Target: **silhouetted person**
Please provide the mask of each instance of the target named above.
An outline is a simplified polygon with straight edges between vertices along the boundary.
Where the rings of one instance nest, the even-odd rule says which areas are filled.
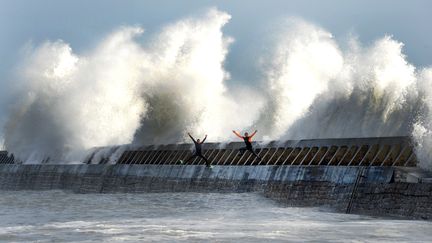
[[[202,153],[202,145],[205,141],[207,137],[207,135],[206,134],[204,138],[201,142],[200,139],[195,140],[191,135],[192,134],[188,133],[189,137],[191,138],[194,143],[195,147],[195,150],[191,157],[190,157],[184,162],[186,163],[190,161],[192,159],[196,157],[200,157],[202,159],[206,162],[206,167],[211,167],[210,163],[207,158],[206,159]]]
[[[243,139],[246,146],[242,148],[239,149],[240,153],[239,156],[243,155],[246,150],[251,152],[254,156],[261,160],[261,159],[255,152],[252,146],[252,138],[257,132],[257,130],[249,136],[250,135],[246,132],[245,131],[244,136],[242,136],[237,132],[234,130],[233,129],[233,133],[240,138]]]

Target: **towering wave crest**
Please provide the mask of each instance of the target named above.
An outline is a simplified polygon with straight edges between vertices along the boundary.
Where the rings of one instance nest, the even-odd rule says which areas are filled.
[[[182,141],[186,130],[203,136],[205,131],[212,135],[213,139],[224,139],[220,136],[229,127],[240,125],[236,117],[240,111],[234,101],[226,94],[224,82],[229,76],[222,66],[226,55],[228,46],[232,39],[224,36],[221,29],[231,17],[227,14],[216,10],[211,10],[202,17],[185,19],[167,27],[148,43],[141,44],[135,38],[144,32],[140,27],[124,27],[109,35],[91,52],[79,55],[74,53],[69,45],[62,41],[48,42],[30,50],[21,70],[19,97],[21,101],[12,112],[5,127],[5,144],[9,151],[17,155],[25,162],[39,161],[48,154],[52,160],[79,159],[82,151],[92,147],[127,143],[150,144]]]
[[[406,62],[405,58],[401,52],[402,44],[386,37],[376,42],[372,47],[362,48],[353,43],[351,50],[345,54],[343,66],[338,73],[327,82],[327,90],[315,96],[306,113],[301,119],[297,119],[284,136],[291,137],[356,137],[379,136],[409,135],[415,118],[414,116],[421,108],[417,102],[417,91],[415,85],[417,79],[414,67]]]
[[[264,82],[264,85],[267,89],[268,102],[265,108],[266,110],[260,118],[259,122],[269,138],[280,138],[295,121],[305,116],[306,113],[318,95],[325,93],[328,89],[329,84],[341,71],[343,64],[343,58],[341,53],[332,37],[332,35],[326,31],[300,20],[291,20],[286,23],[285,28],[279,32],[276,38],[277,42],[268,62],[267,73],[267,78]]]
[[[353,37],[343,49],[327,30],[302,20],[292,18],[276,31],[268,47],[271,51],[262,55],[264,60],[261,71],[264,77],[260,84],[243,85],[232,80],[224,67],[224,62],[233,39],[224,35],[222,29],[231,17],[226,13],[213,9],[202,16],[183,19],[166,27],[146,41],[139,41],[137,37],[143,34],[141,27],[123,27],[107,36],[94,50],[81,54],[74,53],[69,45],[62,41],[47,42],[30,50],[20,70],[18,97],[20,101],[11,112],[5,127],[4,140],[6,148],[27,162],[39,160],[46,155],[59,159],[82,159],[80,152],[94,147],[118,144],[159,144],[185,141],[186,130],[202,137],[206,132],[212,140],[225,141],[232,138],[229,131],[238,128],[259,128],[259,140],[284,139],[412,135],[417,144],[417,155],[424,166],[430,168],[432,139],[432,68],[417,69],[407,61],[403,51],[403,44],[386,35],[369,46],[363,46]],[[228,89],[227,82],[235,83],[238,88],[234,91]]]
[[[344,137],[413,136],[417,144],[417,154],[425,167],[431,167],[428,163],[432,158],[429,151],[432,145],[431,96],[432,68],[416,70],[414,66],[408,63],[402,51],[403,44],[386,35],[368,47],[362,46],[352,37],[346,51],[342,50],[334,41],[331,34],[320,28],[299,20],[292,20],[282,32],[271,58],[273,58],[266,70],[267,78],[264,82],[268,88],[268,97],[267,110],[271,111],[261,121],[261,127],[269,129],[268,135],[270,139],[338,138]]]
[[[140,98],[139,86],[140,82],[139,77],[140,47],[133,42],[131,38],[142,30],[135,28],[125,28],[111,35],[94,51],[86,55],[79,56],[73,53],[69,45],[61,41],[48,42],[33,50],[25,64],[22,71],[20,102],[11,115],[5,129],[5,143],[8,149],[25,161],[39,160],[47,155],[59,160],[64,155],[73,155],[90,147],[130,142],[133,137],[134,132],[139,125],[141,116],[146,110],[146,103]]]
[[[422,111],[416,114],[416,119],[414,123],[412,132],[414,139],[417,143],[416,150],[416,154],[420,162],[420,166],[432,170],[432,103],[432,68],[427,68],[420,71],[418,75],[418,80],[416,85],[417,91],[418,96],[416,101],[422,105]]]
[[[244,125],[238,117],[244,117],[249,120],[253,120],[254,112],[248,113],[238,108],[243,103],[232,99],[226,88],[225,81],[229,78],[229,74],[223,69],[223,64],[228,51],[228,45],[234,40],[223,35],[221,29],[231,17],[227,14],[211,10],[204,19],[187,19],[165,28],[148,51],[152,58],[146,69],[145,79],[151,80],[151,91],[142,93],[149,106],[148,112],[142,119],[142,123],[134,138],[134,142],[139,144],[177,142],[182,141],[186,130],[192,131],[198,136],[204,136],[205,133],[209,133],[211,139],[223,140],[228,137],[226,131],[230,131],[234,127]]]

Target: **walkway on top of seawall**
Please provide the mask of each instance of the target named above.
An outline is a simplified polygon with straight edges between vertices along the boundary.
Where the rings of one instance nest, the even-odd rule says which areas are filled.
[[[222,143],[205,143],[203,147],[205,155],[213,165],[221,165],[225,166],[240,165],[244,166],[251,165],[305,165],[314,166],[321,165],[344,166],[398,166],[415,167],[417,163],[413,144],[409,137],[381,137],[377,138],[353,138],[296,140],[264,142],[255,142],[254,147],[262,160],[258,160],[250,153],[239,154],[238,149],[244,146],[242,142]],[[156,145],[142,146],[128,145],[94,148],[89,151],[83,163],[90,164],[130,164],[141,165],[145,164],[160,165],[175,165],[181,160],[186,160],[191,154],[194,144],[171,144],[169,145]],[[22,163],[13,156],[5,151],[0,151],[0,164]],[[47,157],[39,161],[30,161],[36,164],[60,164],[69,162],[56,158]],[[196,165],[205,164],[200,158],[196,158],[188,164]]]

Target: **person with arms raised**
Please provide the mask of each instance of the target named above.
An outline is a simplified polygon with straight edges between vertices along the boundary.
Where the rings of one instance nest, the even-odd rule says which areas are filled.
[[[205,141],[207,137],[207,134],[202,141],[199,139],[195,140],[191,135],[192,134],[188,133],[189,137],[191,138],[194,143],[195,147],[195,151],[194,152],[184,163],[186,163],[190,161],[192,159],[196,157],[198,157],[202,159],[206,162],[206,167],[211,168],[211,165],[207,158],[202,154],[202,145]],[[179,162],[183,164],[183,161],[179,160],[181,161]]]
[[[246,146],[242,148],[239,149],[240,153],[239,152],[239,156],[243,155],[245,151],[249,151],[250,152],[256,157],[260,160],[262,159],[255,153],[255,152],[252,145],[252,138],[257,132],[257,130],[255,130],[255,132],[250,135],[246,132],[245,131],[244,136],[242,136],[237,132],[234,129],[233,132],[235,135],[243,140]]]

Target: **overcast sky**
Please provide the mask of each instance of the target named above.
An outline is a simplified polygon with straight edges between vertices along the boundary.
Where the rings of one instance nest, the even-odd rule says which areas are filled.
[[[139,25],[146,29],[146,35],[157,31],[163,26],[181,18],[201,13],[211,7],[215,7],[232,15],[232,19],[224,29],[225,33],[236,40],[230,49],[225,68],[231,72],[234,79],[247,79],[252,67],[251,58],[255,49],[259,50],[263,44],[261,40],[277,22],[286,17],[296,16],[319,25],[332,33],[336,39],[344,39],[350,34],[356,35],[362,43],[367,44],[387,34],[392,35],[394,39],[405,43],[404,51],[407,55],[409,61],[418,67],[430,66],[432,53],[432,34],[430,24],[432,20],[432,1],[424,0],[403,1],[387,0],[374,0],[350,1],[344,0],[320,1],[302,0],[258,1],[254,0],[242,1],[173,1],[169,0],[147,1],[99,1],[77,0],[70,1],[54,0],[24,1],[20,0],[0,0],[0,74],[2,82],[16,62],[20,48],[30,41],[37,45],[44,41],[61,39],[70,44],[76,53],[91,48],[101,38],[119,26],[124,25]]]

